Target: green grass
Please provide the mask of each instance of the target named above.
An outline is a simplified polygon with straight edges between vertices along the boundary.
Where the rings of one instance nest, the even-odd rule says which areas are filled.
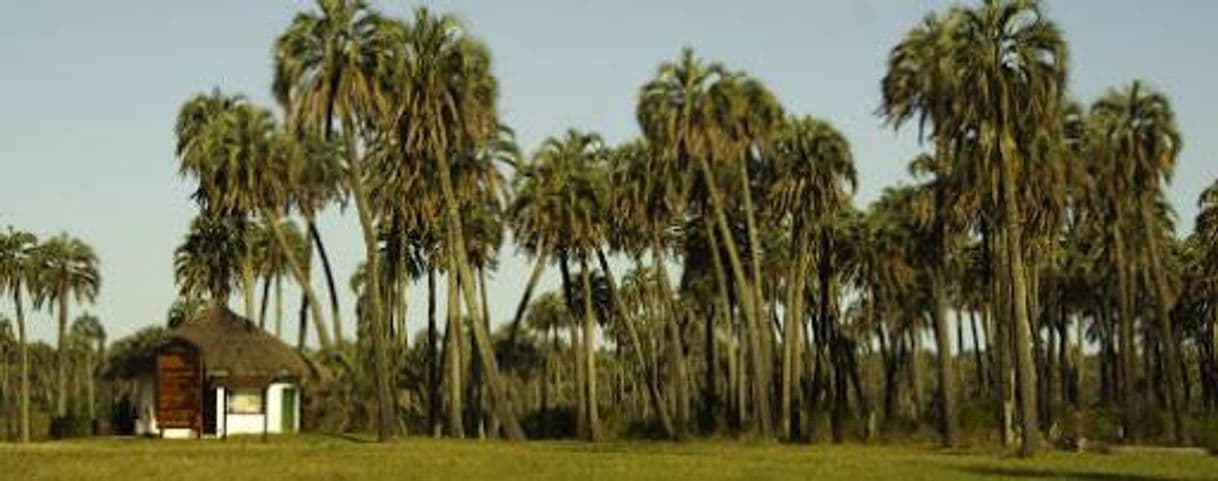
[[[896,446],[805,446],[719,441],[706,441],[683,444],[542,442],[511,444],[501,442],[408,440],[382,445],[328,437],[304,436],[260,442],[257,438],[220,441],[93,440],[0,446],[0,479],[25,480],[126,480],[163,479],[179,481],[212,479],[270,481],[292,479],[343,480],[386,479],[402,480],[425,479],[473,481],[488,479],[529,480],[844,480],[895,479],[900,481],[970,479],[1014,479],[1153,480],[1218,479],[1218,458],[1176,455],[1115,455],[1048,453],[1031,460],[1015,459],[993,452],[946,452],[920,447]]]

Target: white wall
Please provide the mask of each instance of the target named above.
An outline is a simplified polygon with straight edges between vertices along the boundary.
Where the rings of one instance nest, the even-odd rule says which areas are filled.
[[[217,416],[224,416],[217,419],[217,435],[262,434],[264,429],[264,414],[226,414],[226,396],[223,388],[218,388],[216,393],[217,403]],[[285,388],[294,388],[295,385],[288,383],[274,383],[268,387],[265,401],[266,405],[265,426],[266,432],[273,434],[282,433],[282,403]],[[300,407],[299,391],[297,388],[294,418],[295,422],[291,432],[299,431],[300,413]]]
[[[195,437],[191,429],[167,429],[162,432],[158,428],[155,416],[156,410],[156,385],[154,375],[139,377],[136,404],[139,416],[136,422],[136,434],[169,438],[186,438]],[[224,387],[216,387],[216,436],[247,434],[262,434],[264,429],[264,414],[226,414],[227,401]],[[296,395],[294,424],[290,432],[298,432],[300,427],[301,402],[299,388],[292,383],[274,383],[268,387],[266,395],[266,433],[277,434],[282,432],[282,405],[285,388],[295,388]]]

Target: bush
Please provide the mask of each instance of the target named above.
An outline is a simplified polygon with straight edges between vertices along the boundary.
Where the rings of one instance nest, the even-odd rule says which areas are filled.
[[[524,416],[521,422],[526,435],[530,439],[549,439],[570,438],[576,436],[576,418],[573,407],[558,407],[542,411],[533,411]]]
[[[62,439],[86,437],[93,435],[93,422],[87,415],[78,413],[73,413],[66,416],[52,418],[50,429],[52,439]]]

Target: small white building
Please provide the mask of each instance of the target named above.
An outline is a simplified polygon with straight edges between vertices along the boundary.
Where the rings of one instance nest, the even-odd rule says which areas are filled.
[[[157,348],[148,365],[135,376],[137,387],[135,404],[139,413],[135,428],[137,434],[173,438],[224,437],[229,435],[294,433],[300,429],[302,381],[317,374],[313,365],[291,347],[224,307],[215,307],[171,331],[171,337]]]

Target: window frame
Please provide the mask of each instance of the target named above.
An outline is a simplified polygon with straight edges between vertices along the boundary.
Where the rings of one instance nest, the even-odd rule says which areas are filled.
[[[225,415],[266,415],[267,407],[267,393],[265,389],[225,389]],[[247,395],[252,394],[257,395],[259,399],[257,410],[246,411],[233,409],[233,400],[237,394]]]

